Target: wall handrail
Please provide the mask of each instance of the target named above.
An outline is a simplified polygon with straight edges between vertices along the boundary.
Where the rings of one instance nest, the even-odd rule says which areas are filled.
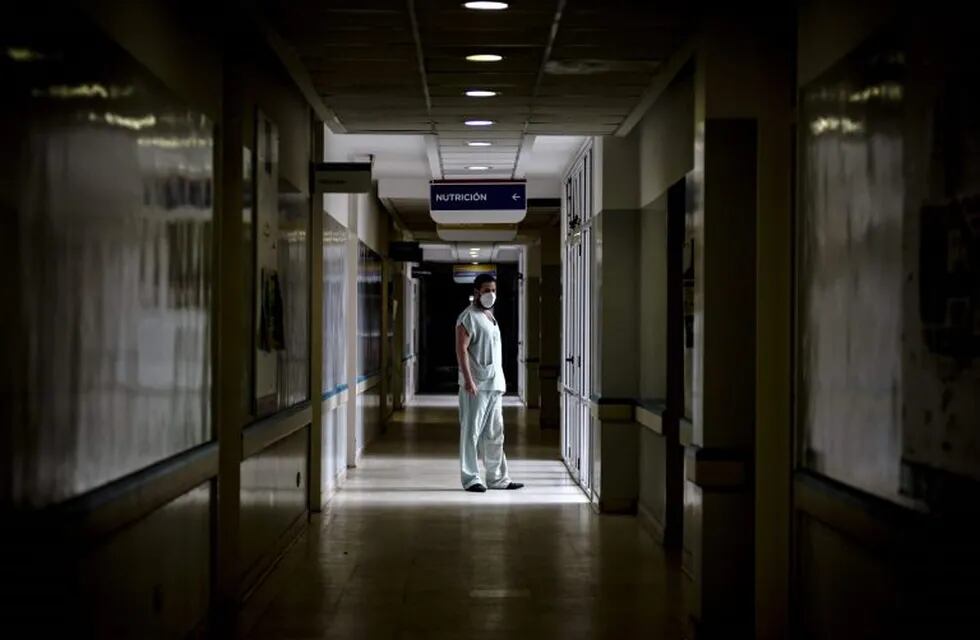
[[[246,459],[266,449],[270,446],[312,423],[312,408],[308,400],[297,406],[258,421],[247,426],[242,432],[242,460]]]
[[[53,533],[68,544],[84,546],[93,543],[146,516],[216,476],[218,469],[218,446],[216,441],[211,441],[156,463],[81,495],[27,516],[24,521],[25,533],[47,535]]]

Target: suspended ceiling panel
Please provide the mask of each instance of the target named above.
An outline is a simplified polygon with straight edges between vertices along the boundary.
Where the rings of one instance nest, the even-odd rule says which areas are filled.
[[[332,108],[347,131],[357,133],[396,132],[436,134],[441,178],[473,177],[472,165],[491,167],[479,177],[514,178],[523,145],[533,144],[534,135],[611,135],[628,115],[665,61],[688,35],[693,18],[682,5],[620,0],[514,0],[506,11],[472,11],[463,8],[461,0],[269,0],[261,4],[273,26],[298,53],[324,102]],[[504,57],[497,63],[468,62],[466,55],[492,52]],[[471,98],[464,95],[467,89],[487,89],[500,93],[493,98]],[[466,119],[494,120],[492,127],[466,127]],[[468,141],[491,142],[490,147],[469,147]]]
[[[520,255],[521,247],[513,244],[489,243],[484,242],[462,243],[421,243],[420,247],[423,252],[423,260],[427,262],[444,262],[457,263],[518,262]]]
[[[516,238],[518,226],[514,225],[459,225],[455,226],[439,225],[437,229],[437,234],[440,239],[448,241],[471,242],[495,242],[512,241]]]

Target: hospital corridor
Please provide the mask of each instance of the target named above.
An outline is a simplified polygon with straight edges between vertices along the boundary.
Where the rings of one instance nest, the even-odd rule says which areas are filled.
[[[876,640],[980,637],[980,30],[968,3],[796,0],[771,5],[645,0],[10,0],[0,13],[0,639],[377,640]]]
[[[389,431],[370,449],[338,495],[283,558],[282,588],[256,616],[249,638],[333,637],[396,638],[562,638],[582,636],[627,637],[649,630],[661,637],[679,637],[680,621],[675,612],[680,600],[679,561],[666,555],[632,518],[598,518],[557,457],[558,442],[538,426],[535,411],[525,409],[513,399],[504,407],[512,475],[528,483],[526,491],[473,494],[458,490],[458,426],[454,396],[425,396],[395,414]]]

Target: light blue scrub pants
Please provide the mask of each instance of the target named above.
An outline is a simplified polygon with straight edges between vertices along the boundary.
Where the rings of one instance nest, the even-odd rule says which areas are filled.
[[[471,395],[461,386],[459,396],[461,481],[465,490],[476,484],[483,484],[490,489],[502,489],[507,487],[510,482],[504,450],[504,426],[502,414],[502,391],[477,391],[476,395]],[[486,472],[486,483],[481,478],[477,456],[482,459]]]

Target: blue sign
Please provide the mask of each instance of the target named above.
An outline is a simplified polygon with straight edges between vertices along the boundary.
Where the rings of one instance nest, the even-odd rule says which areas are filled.
[[[443,224],[454,223],[491,223],[495,222],[508,223],[518,222],[525,217],[527,205],[526,194],[526,183],[522,181],[509,182],[430,182],[430,212],[435,221]]]

